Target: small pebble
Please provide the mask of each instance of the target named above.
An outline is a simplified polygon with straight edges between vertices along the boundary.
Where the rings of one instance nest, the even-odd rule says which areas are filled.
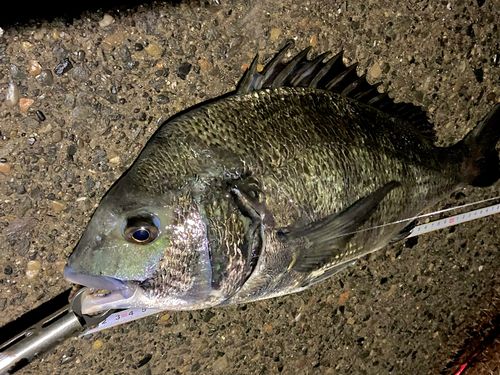
[[[215,373],[221,373],[229,367],[229,363],[227,357],[224,355],[214,361],[212,365],[212,369],[213,369]]]
[[[318,42],[318,36],[315,34],[311,36],[310,40],[310,44],[313,48],[317,46]]]
[[[36,78],[41,85],[45,86],[49,86],[53,84],[53,76],[52,72],[48,69],[45,69],[41,71],[41,72]]]
[[[46,120],[46,116],[44,114],[41,110],[37,110],[36,112],[36,116],[39,121],[42,122]]]
[[[152,358],[152,354],[146,354],[137,364],[135,367],[138,368],[142,367],[148,363],[151,359]]]
[[[104,345],[103,341],[99,339],[98,339],[94,341],[92,345],[92,349],[95,350],[100,350]]]
[[[20,98],[19,101],[19,106],[21,113],[25,114],[29,111],[28,110],[34,102],[34,100],[30,98]]]
[[[94,180],[89,176],[88,175],[85,182],[85,186],[87,190],[88,191],[92,191],[96,185]]]
[[[37,260],[30,260],[29,262],[28,260],[26,271],[26,276],[28,279],[32,279],[36,277],[40,272],[41,268],[41,262]]]
[[[99,21],[99,26],[102,28],[104,28],[111,25],[113,22],[114,24],[114,19],[112,16],[108,14],[104,14],[104,15],[101,21]]]
[[[186,62],[184,62],[178,67],[177,72],[178,77],[179,77],[184,80],[185,80],[187,76],[191,70],[192,66],[190,63]]]
[[[24,70],[19,69],[18,65],[12,64],[10,66],[10,74],[12,78],[12,79],[19,80],[23,80],[26,76]]]
[[[111,158],[110,157],[109,162],[110,164],[117,165],[120,163],[120,156],[116,156]]]
[[[167,313],[163,314],[162,314],[159,319],[159,323],[164,323],[162,324],[169,322],[171,318],[171,315]]]
[[[163,49],[157,44],[152,43],[145,47],[145,49],[146,53],[151,56],[155,58],[159,58],[161,57],[163,53]]]
[[[207,73],[211,68],[211,64],[208,59],[202,58],[198,60],[198,64],[202,73]]]
[[[55,200],[51,202],[51,207],[53,212],[59,213],[65,209],[65,204],[59,201],[55,201]]]
[[[76,144],[70,144],[67,149],[67,156],[69,160],[73,160],[74,158],[74,156],[77,152],[78,151],[77,146]]]
[[[128,47],[124,45],[119,49],[119,53],[121,58],[123,62],[130,66],[130,63],[133,63],[133,61],[131,53]]]
[[[13,82],[10,82],[8,88],[7,87],[6,100],[7,104],[11,106],[15,106],[19,101],[19,99],[20,95],[18,86]]]
[[[373,64],[368,70],[368,75],[371,80],[375,80],[381,77],[382,71],[382,69],[380,63],[376,62],[378,63]]]
[[[277,41],[280,37],[281,33],[281,29],[277,28],[272,28],[270,32],[270,40],[274,42],[275,41]]]
[[[41,28],[39,29],[33,33],[33,39],[39,41],[43,40],[47,33],[47,31],[45,28]]]
[[[163,94],[159,94],[156,99],[158,104],[165,104],[169,103],[170,100],[169,97]]]
[[[29,137],[27,140],[28,145],[33,146],[36,142],[36,138],[34,137]]]
[[[486,97],[489,102],[494,103],[496,102],[496,96],[494,92],[489,92],[491,93],[488,93]]]
[[[167,77],[169,74],[169,69],[167,68],[161,68],[155,72],[155,75],[158,77]]]
[[[11,170],[11,165],[8,163],[0,163],[0,173],[6,175],[10,174]]]
[[[61,365],[71,362],[75,357],[71,354],[72,355],[67,354],[63,354],[60,361]]]
[[[82,62],[84,62],[86,54],[85,55],[85,51],[81,50],[80,50],[78,51],[77,52],[77,58],[76,56],[77,61]]]
[[[212,318],[216,316],[216,314],[210,310],[206,310],[206,312],[204,313],[202,318],[204,322],[209,322]]]
[[[54,73],[59,76],[61,76],[73,68],[73,65],[69,58],[65,58],[60,62],[58,63],[54,69]]]
[[[110,49],[117,46],[121,45],[125,40],[127,38],[127,34],[121,30],[117,30],[111,34],[106,37],[103,41],[103,45],[106,49]]]
[[[39,75],[41,73],[42,69],[41,65],[35,60],[31,60],[29,63],[28,68],[28,73],[29,75],[34,77]]]
[[[27,41],[23,41],[21,44],[21,47],[26,51],[31,50],[33,48],[33,44]]]
[[[52,140],[55,144],[56,143],[60,142],[63,138],[63,132],[60,130],[55,130],[52,136]]]
[[[4,267],[4,274],[7,275],[11,275],[13,272],[12,266],[8,265]]]
[[[91,72],[89,68],[84,64],[79,64],[81,65],[76,66],[72,73],[74,78],[75,78],[82,81],[86,81],[89,79]]]
[[[345,304],[349,297],[350,292],[348,290],[342,293],[341,293],[338,299],[338,304],[341,306],[345,305]]]
[[[135,43],[134,46],[134,50],[137,51],[141,51],[145,48],[144,47],[141,43]]]
[[[478,68],[473,70],[476,80],[478,83],[482,83],[484,78],[484,72],[482,68]]]
[[[263,326],[263,331],[268,334],[272,332],[273,328],[273,326],[271,324],[267,323],[266,322]]]

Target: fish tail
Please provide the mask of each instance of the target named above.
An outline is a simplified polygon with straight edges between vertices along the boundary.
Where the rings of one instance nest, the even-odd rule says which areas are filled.
[[[466,135],[464,139],[453,147],[459,147],[464,157],[462,163],[462,177],[465,182],[473,186],[483,187],[493,185],[500,177],[500,161],[496,146],[500,139],[500,103],[497,103],[493,109]]]

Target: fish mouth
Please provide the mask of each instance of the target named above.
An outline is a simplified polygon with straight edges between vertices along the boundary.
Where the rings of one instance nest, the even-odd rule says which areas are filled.
[[[64,271],[64,278],[72,283],[82,285],[91,288],[82,294],[81,301],[81,309],[83,314],[93,314],[112,309],[125,309],[133,307],[140,298],[143,293],[141,287],[136,283],[127,281],[127,282],[108,276],[98,276],[85,274],[77,272],[69,266],[65,266]]]
[[[80,273],[76,271],[67,265],[64,269],[64,278],[72,283],[86,286],[90,288],[99,289],[103,289],[112,291],[116,290],[127,289],[128,285],[123,281],[112,277],[106,276],[99,276],[91,275]]]

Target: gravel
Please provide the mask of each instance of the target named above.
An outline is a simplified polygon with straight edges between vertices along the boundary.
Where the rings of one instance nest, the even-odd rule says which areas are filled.
[[[225,0],[219,3],[199,1],[145,4],[128,9],[87,10],[66,20],[59,18],[2,27],[0,50],[0,158],[0,220],[0,326],[8,322],[70,287],[62,278],[62,266],[76,244],[97,203],[114,181],[127,169],[161,121],[190,106],[233,90],[245,67],[258,51],[262,62],[270,58],[289,37],[296,40],[296,51],[312,44],[314,53],[344,50],[346,63],[358,62],[358,74],[367,74],[395,99],[424,106],[435,125],[440,144],[449,144],[462,138],[499,99],[498,10],[494,1],[441,2],[343,1],[335,3],[286,0],[278,3],[261,0],[250,2]],[[451,373],[459,354],[472,350],[468,338],[479,335],[482,327],[498,315],[500,247],[500,214],[395,245],[363,259],[348,270],[303,293],[246,305],[194,312],[169,312],[169,319],[154,316],[95,335],[89,340],[71,338],[47,355],[21,370],[19,374],[132,374],[422,374]],[[498,195],[498,185],[484,189],[463,189],[459,198],[451,197],[436,208],[465,203]],[[22,114],[18,104],[20,97],[34,100],[32,107]],[[37,111],[43,111],[45,121],[38,122]]]

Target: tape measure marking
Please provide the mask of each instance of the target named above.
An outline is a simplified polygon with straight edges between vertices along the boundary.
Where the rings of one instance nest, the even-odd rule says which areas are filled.
[[[484,217],[495,214],[500,212],[500,204],[496,204],[488,207],[478,209],[461,214],[455,215],[451,217],[434,221],[429,223],[423,224],[416,226],[406,238],[414,237],[419,235],[446,228],[455,225],[463,223]]]
[[[451,217],[430,222],[425,224],[417,225],[406,238],[414,237],[437,230],[481,218],[498,213],[500,213],[500,203],[494,205],[455,215]],[[161,309],[135,308],[121,311],[110,315],[103,321],[99,323],[96,327],[88,329],[78,336],[81,337],[88,335],[116,326],[165,311]]]
[[[109,316],[95,327],[87,329],[83,333],[78,336],[81,337],[95,333],[105,329],[133,321],[142,318],[162,312],[165,310],[159,309],[137,308],[133,308],[114,313]]]

